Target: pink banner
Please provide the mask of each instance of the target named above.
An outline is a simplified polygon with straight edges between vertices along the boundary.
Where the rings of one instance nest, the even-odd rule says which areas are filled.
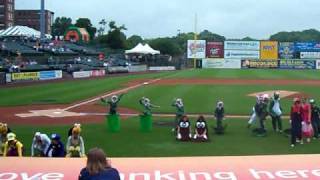
[[[105,70],[94,70],[91,72],[91,76],[93,77],[96,77],[105,76]]]
[[[122,180],[217,180],[253,180],[257,179],[266,180],[273,179],[277,180],[288,179],[320,179],[320,155],[288,155],[286,156],[259,156],[237,157],[192,157],[170,158],[119,158],[111,159],[112,165],[120,171]],[[85,166],[86,159],[71,159],[67,158],[59,159],[31,158],[0,158],[0,180],[11,180],[20,179],[25,180],[29,179],[56,180],[73,180],[77,178],[81,168]]]

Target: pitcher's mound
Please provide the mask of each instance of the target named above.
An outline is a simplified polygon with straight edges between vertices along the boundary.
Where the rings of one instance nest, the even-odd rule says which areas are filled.
[[[280,98],[286,98],[303,97],[309,97],[308,95],[298,92],[294,91],[278,90],[269,90],[271,91],[258,92],[247,95],[251,97],[256,97],[258,95],[263,94],[267,94],[270,96],[268,97],[273,97],[274,92],[279,92],[280,94]]]

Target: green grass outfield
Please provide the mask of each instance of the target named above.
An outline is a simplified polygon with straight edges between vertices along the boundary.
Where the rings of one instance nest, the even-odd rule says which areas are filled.
[[[270,121],[267,121],[269,131],[267,137],[254,137],[249,129],[246,128],[246,120],[240,119],[226,120],[228,127],[225,135],[222,136],[214,135],[210,127],[210,142],[203,143],[185,142],[177,142],[171,130],[171,127],[164,127],[154,126],[154,130],[150,133],[143,133],[139,132],[139,122],[137,118],[133,118],[122,121],[122,128],[120,133],[111,133],[106,131],[106,126],[98,124],[84,125],[82,135],[84,139],[87,150],[97,146],[102,148],[107,152],[108,156],[115,157],[160,157],[183,156],[212,156],[257,155],[288,154],[312,154],[320,152],[320,140],[314,140],[309,144],[299,145],[295,148],[291,148],[289,142],[289,138],[277,133],[271,131]],[[26,149],[27,155],[30,155],[31,140],[34,132],[39,131],[47,133],[57,132],[62,135],[64,143],[66,140],[67,132],[70,126],[49,126],[43,127],[21,126],[15,126],[14,129],[17,133],[18,138],[22,141]],[[212,119],[207,119],[211,127],[216,123]],[[284,123],[287,128],[288,124],[286,119]],[[160,119],[154,118],[154,121],[159,121]]]

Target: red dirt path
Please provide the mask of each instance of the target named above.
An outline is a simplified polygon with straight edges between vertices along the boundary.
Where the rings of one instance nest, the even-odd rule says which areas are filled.
[[[16,116],[16,114],[23,113],[27,113],[31,110],[42,110],[64,108],[68,107],[70,105],[31,105],[27,106],[5,107],[0,107],[0,122],[5,122],[11,124],[36,125],[68,124],[72,124],[76,122],[85,123],[101,123],[104,121],[104,117],[100,115],[92,115],[73,117],[54,118],[44,117],[39,117],[23,118]],[[189,79],[163,79],[152,84],[161,85],[178,85],[176,84],[185,85],[189,84],[214,85],[233,85],[231,84],[238,85],[291,85],[299,85],[320,86],[320,80],[259,80],[230,79],[198,79],[193,78]],[[90,103],[70,110],[74,112],[89,113],[103,113],[107,112],[107,108],[93,103]],[[140,79],[126,84],[126,86],[130,86],[139,84],[147,81],[151,79]],[[132,114],[137,114],[138,112],[128,109],[123,108],[119,108],[119,113]],[[125,119],[127,117],[121,117]]]

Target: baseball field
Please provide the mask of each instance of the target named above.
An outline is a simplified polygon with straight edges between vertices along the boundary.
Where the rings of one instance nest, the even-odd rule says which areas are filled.
[[[300,154],[315,154],[320,152],[320,140],[314,140],[309,144],[300,145],[295,148],[289,147],[289,138],[282,134],[273,132],[270,118],[267,122],[268,135],[264,137],[253,137],[251,130],[247,128],[247,121],[255,101],[255,95],[262,92],[271,94],[275,91],[281,91],[281,100],[285,115],[288,114],[293,97],[309,97],[320,101],[320,95],[318,89],[320,85],[320,72],[315,70],[204,70],[189,70],[144,74],[127,75],[97,79],[87,79],[71,81],[51,82],[36,84],[13,85],[0,88],[0,122],[7,122],[12,130],[16,133],[18,138],[25,145],[27,155],[29,155],[33,134],[38,131],[49,134],[58,133],[63,137],[63,141],[66,141],[68,129],[76,122],[82,123],[83,130],[82,135],[85,141],[86,149],[98,146],[103,148],[111,157],[139,157],[202,156],[242,155]],[[193,123],[197,115],[206,115],[210,127],[209,131],[210,141],[205,143],[187,143],[177,142],[167,122],[172,122],[175,108],[170,105],[175,98],[183,98],[186,111],[190,116]],[[121,93],[125,93],[120,103],[119,111],[121,115],[121,130],[118,134],[108,132],[105,122],[105,113],[109,110],[99,102],[99,98]],[[150,98],[153,104],[161,106],[154,110],[154,127],[152,132],[148,133],[139,132],[139,119],[138,115],[142,109],[137,100],[144,96]],[[224,123],[228,124],[225,134],[221,136],[215,135],[211,127],[215,126],[215,121],[212,116],[217,100],[224,100],[227,117]],[[285,128],[289,128],[289,118],[285,116],[284,121]]]

